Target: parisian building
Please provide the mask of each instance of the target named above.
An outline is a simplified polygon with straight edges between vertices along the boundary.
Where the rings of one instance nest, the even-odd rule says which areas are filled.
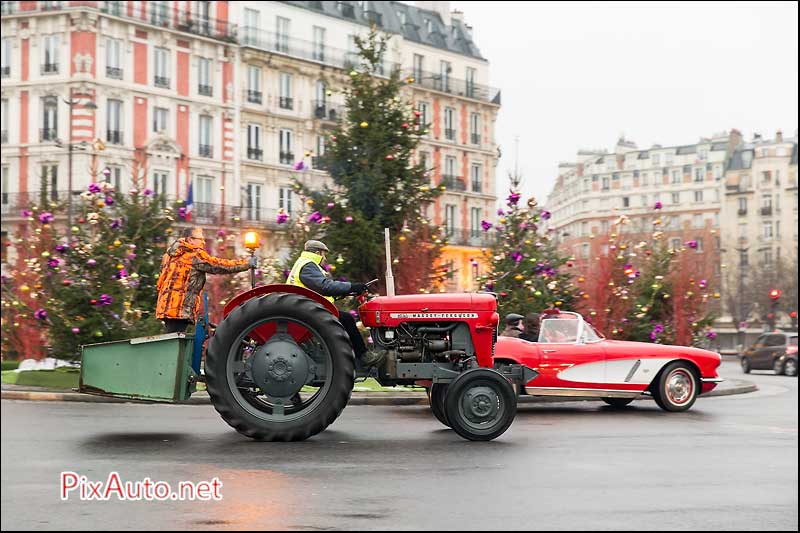
[[[276,220],[277,210],[300,211],[290,185],[295,178],[313,186],[323,186],[329,179],[319,163],[325,137],[344,112],[340,92],[355,61],[355,35],[365,35],[373,25],[391,36],[384,70],[399,69],[408,82],[405,91],[431,128],[416,155],[431,168],[431,184],[447,189],[429,209],[428,218],[447,228],[449,239],[442,258],[450,273],[449,289],[473,290],[481,247],[489,244],[479,222],[492,217],[495,200],[495,167],[499,156],[493,130],[500,105],[500,92],[488,86],[488,63],[472,41],[472,29],[447,2],[419,2],[414,6],[398,2],[264,2],[16,1],[2,3],[2,184],[3,244],[30,200],[65,203],[94,181],[107,181],[122,191],[151,189],[169,200],[186,200],[192,186],[193,222],[208,229],[251,228],[264,232],[265,254],[282,253],[282,231]],[[299,173],[293,169],[300,160],[308,167]]]

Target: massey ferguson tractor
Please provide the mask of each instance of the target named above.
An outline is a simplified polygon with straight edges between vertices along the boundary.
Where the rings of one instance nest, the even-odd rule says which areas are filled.
[[[389,265],[386,280],[387,296],[361,297],[358,315],[371,336],[373,348],[387,351],[378,369],[363,368],[355,357],[347,335],[338,319],[340,310],[319,294],[301,287],[282,284],[259,286],[235,296],[224,308],[224,317],[208,342],[203,377],[199,368],[207,321],[200,320],[194,337],[176,333],[84,347],[80,390],[84,392],[130,398],[178,402],[188,399],[198,382],[204,379],[213,405],[227,423],[245,436],[266,441],[295,441],[310,438],[334,422],[348,403],[356,379],[373,376],[383,385],[421,385],[427,388],[434,416],[467,440],[492,440],[506,431],[516,415],[516,385],[524,385],[537,376],[535,371],[518,364],[493,368],[492,355],[497,336],[498,317],[495,295],[483,293],[394,295],[393,279]],[[387,231],[387,264],[391,265]]]

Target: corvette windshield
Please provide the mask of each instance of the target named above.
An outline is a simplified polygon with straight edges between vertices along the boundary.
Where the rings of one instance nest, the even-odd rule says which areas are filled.
[[[574,316],[568,315],[561,315],[544,319],[541,323],[539,342],[544,343],[575,343],[578,338],[581,320]]]

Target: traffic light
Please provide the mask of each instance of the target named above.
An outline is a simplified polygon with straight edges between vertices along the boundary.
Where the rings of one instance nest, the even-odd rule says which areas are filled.
[[[770,290],[769,295],[772,300],[777,300],[781,295],[781,291],[778,289],[774,289]]]

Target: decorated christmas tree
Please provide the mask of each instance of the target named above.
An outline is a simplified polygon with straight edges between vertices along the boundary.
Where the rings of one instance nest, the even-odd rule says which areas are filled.
[[[566,310],[574,307],[576,292],[569,269],[573,264],[558,252],[548,232],[539,230],[540,221],[549,218],[550,214],[539,207],[534,197],[523,202],[518,190],[522,179],[518,176],[511,176],[511,189],[504,209],[499,209],[497,222],[482,221],[483,231],[496,233],[496,243],[491,249],[487,249],[484,255],[489,266],[488,273],[478,279],[484,289],[498,294],[498,306],[501,316],[510,313],[525,314],[551,308]]]
[[[166,236],[171,233],[172,215],[148,190],[140,191],[132,187],[128,196],[116,192],[106,183],[92,183],[77,202],[73,227],[54,225],[55,214],[42,210],[25,212],[26,222],[20,228],[22,242],[17,246],[18,264],[25,266],[9,272],[4,280],[4,299],[13,298],[11,305],[28,318],[32,315],[47,336],[51,353],[62,358],[77,358],[81,344],[116,340],[161,332],[161,324],[155,318],[156,284]],[[27,283],[31,272],[39,277],[32,286]],[[29,295],[21,299],[19,293]]]
[[[435,264],[444,241],[422,215],[424,205],[432,201],[440,191],[430,185],[428,170],[414,160],[414,153],[428,125],[420,122],[420,114],[400,94],[403,83],[397,70],[386,77],[381,74],[388,37],[378,35],[374,29],[365,39],[356,37],[361,65],[350,72],[350,84],[344,91],[347,110],[346,116],[328,137],[322,163],[332,177],[333,187],[314,191],[297,182],[297,190],[303,198],[305,211],[297,216],[290,240],[298,253],[307,238],[322,238],[331,250],[335,277],[364,282],[377,278],[383,280],[385,271],[384,228],[390,228],[396,261],[396,271],[404,273],[395,280],[399,293],[429,289],[435,274]],[[302,170],[305,164],[300,160],[294,169]]]
[[[650,235],[628,231],[629,219],[623,214],[612,224],[608,235],[597,236],[595,245],[598,252],[590,263],[588,271],[581,273],[576,280],[580,289],[579,309],[596,328],[610,338],[636,341],[686,345],[707,345],[717,334],[710,328],[714,318],[715,302],[721,295],[711,288],[712,267],[708,256],[698,253],[698,241],[685,241],[678,249],[668,246],[660,229],[660,219],[656,218]],[[656,204],[656,211],[662,207]]]

